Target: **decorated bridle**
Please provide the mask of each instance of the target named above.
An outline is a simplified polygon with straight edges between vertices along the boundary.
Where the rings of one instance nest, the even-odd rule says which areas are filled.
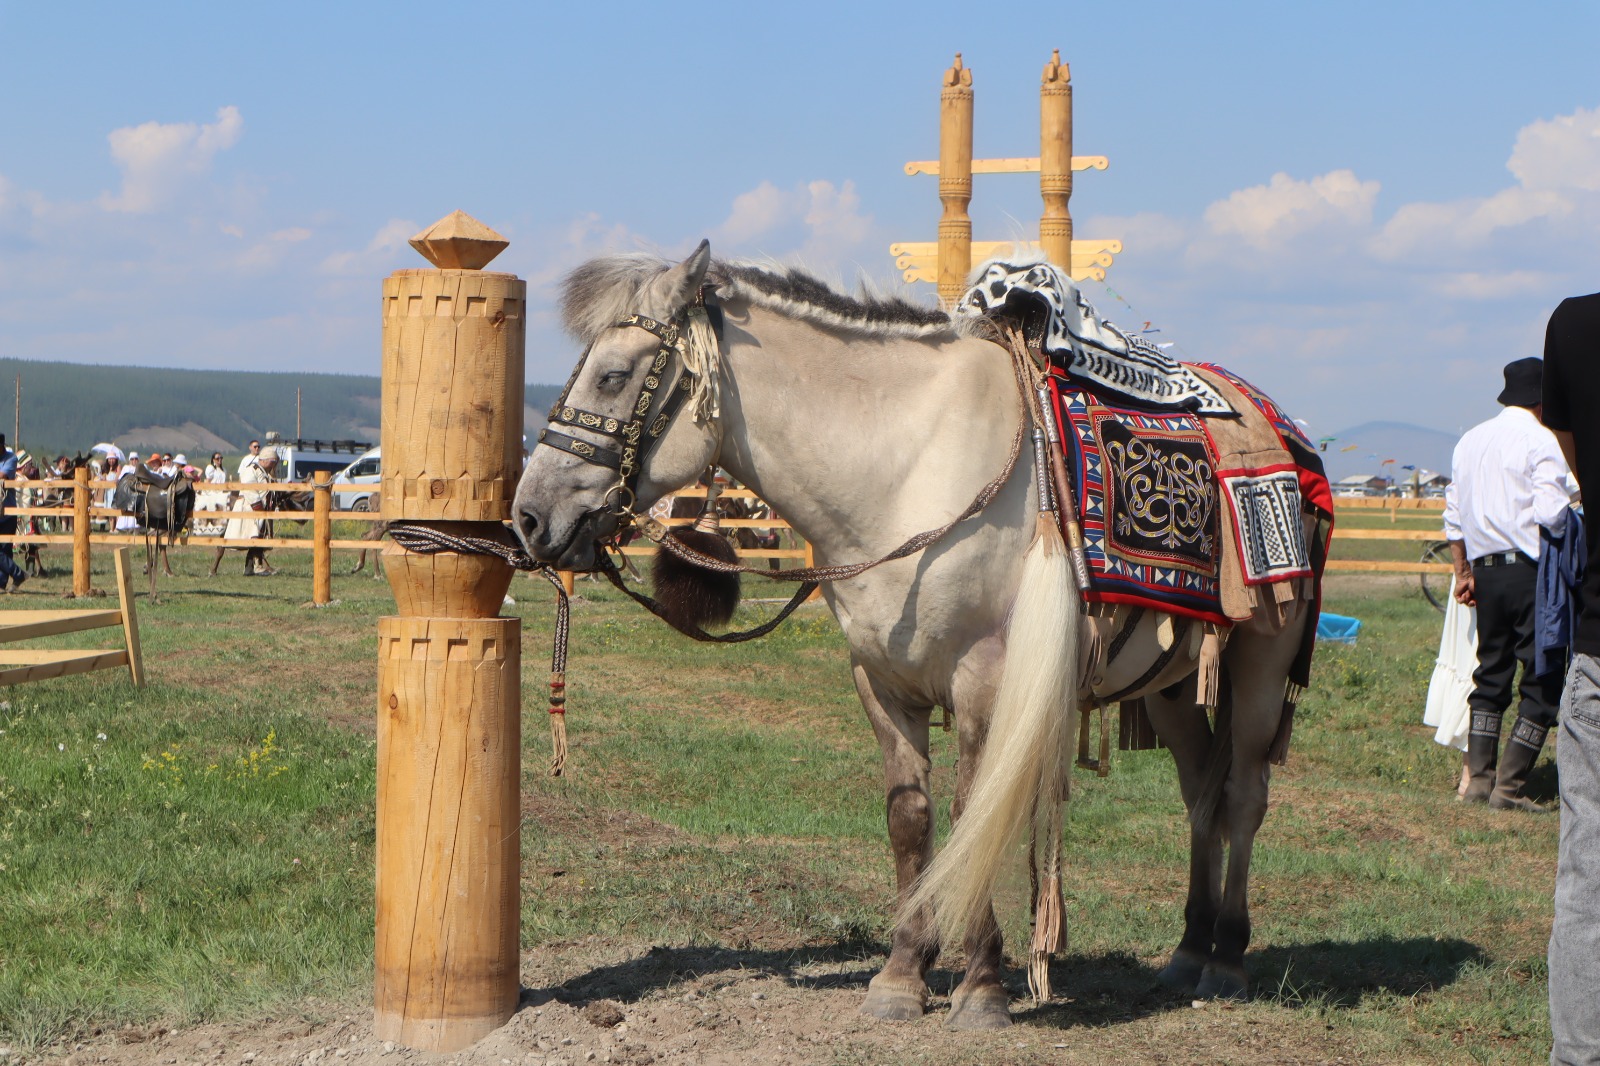
[[[547,419],[549,424],[540,434],[537,442],[574,455],[583,461],[615,470],[619,479],[605,494],[603,503],[626,523],[633,517],[642,465],[690,394],[693,378],[680,354],[678,374],[653,418],[646,424],[675,353],[679,353],[688,306],[666,324],[633,312],[614,323],[614,328],[637,327],[656,335],[660,344],[632,406],[628,421],[578,408],[569,403],[570,394],[589,358],[593,345],[586,350]],[[615,447],[599,444],[549,428],[558,425],[580,429],[615,441]],[[694,304],[705,306],[703,289]]]

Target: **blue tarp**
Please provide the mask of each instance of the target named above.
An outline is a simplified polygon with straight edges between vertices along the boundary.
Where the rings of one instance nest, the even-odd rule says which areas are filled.
[[[1322,641],[1355,644],[1362,622],[1358,619],[1324,612],[1320,615],[1317,630],[1317,640]]]

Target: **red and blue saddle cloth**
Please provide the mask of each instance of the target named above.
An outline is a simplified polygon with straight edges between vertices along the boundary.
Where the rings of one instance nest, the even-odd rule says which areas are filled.
[[[1218,376],[1239,390],[1273,428],[1272,451],[1291,460],[1251,468],[1219,469],[1219,449],[1202,416],[1182,410],[1159,410],[1122,401],[1055,371],[1049,379],[1076,497],[1091,577],[1090,602],[1133,604],[1226,626],[1233,622],[1222,609],[1222,592],[1225,536],[1232,538],[1245,585],[1268,584],[1320,573],[1331,529],[1332,495],[1315,447],[1269,397],[1234,374],[1212,364],[1192,364]],[[1307,505],[1319,519],[1318,533],[1308,543],[1301,517]],[[1229,507],[1227,522],[1219,510]]]

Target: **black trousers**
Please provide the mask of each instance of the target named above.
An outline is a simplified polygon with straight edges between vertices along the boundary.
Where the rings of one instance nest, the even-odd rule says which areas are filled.
[[[21,567],[16,564],[13,557],[13,543],[0,543],[0,589],[4,588],[10,581],[24,578],[25,574]],[[17,533],[17,517],[13,515],[0,516],[0,536],[7,536]]]
[[[1476,592],[1479,665],[1473,676],[1475,689],[1469,698],[1473,733],[1499,735],[1500,719],[1513,700],[1513,681],[1518,663],[1524,668],[1517,690],[1520,695],[1519,715],[1537,726],[1548,728],[1556,722],[1564,677],[1556,671],[1541,680],[1533,677],[1534,631],[1537,567],[1527,560],[1506,565],[1473,567]]]

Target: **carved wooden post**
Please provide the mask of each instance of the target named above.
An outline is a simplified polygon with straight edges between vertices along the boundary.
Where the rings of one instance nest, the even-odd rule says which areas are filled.
[[[90,505],[89,470],[80,466],[74,472],[73,574],[73,597],[87,597],[91,595]]]
[[[947,306],[952,306],[965,290],[972,265],[972,228],[968,210],[972,194],[973,126],[973,96],[971,71],[963,67],[961,55],[957,53],[952,67],[945,72],[941,101],[939,193],[944,210],[938,226],[937,279],[939,299]]]
[[[420,1049],[445,1053],[466,1047],[506,1022],[519,1002],[520,742],[520,619],[497,617],[513,572],[505,562],[484,555],[413,555],[391,543],[384,551],[385,568],[398,605],[398,616],[379,620],[375,1034]],[[521,463],[525,283],[513,275],[481,271],[507,242],[458,211],[410,241],[437,269],[399,270],[383,282],[382,515],[386,521],[425,524],[456,533],[503,539]]]
[[[331,503],[330,472],[323,470],[314,472],[313,503],[313,567],[314,575],[313,604],[325,605],[331,602]]]
[[[1047,260],[1069,273],[1072,269],[1072,248],[1073,230],[1069,204],[1073,181],[1072,158],[1072,104],[1069,66],[1060,62],[1059,50],[1053,50],[1052,59],[1044,68],[1041,89],[1041,122],[1040,185],[1044,208],[1040,223],[1040,243]]]

